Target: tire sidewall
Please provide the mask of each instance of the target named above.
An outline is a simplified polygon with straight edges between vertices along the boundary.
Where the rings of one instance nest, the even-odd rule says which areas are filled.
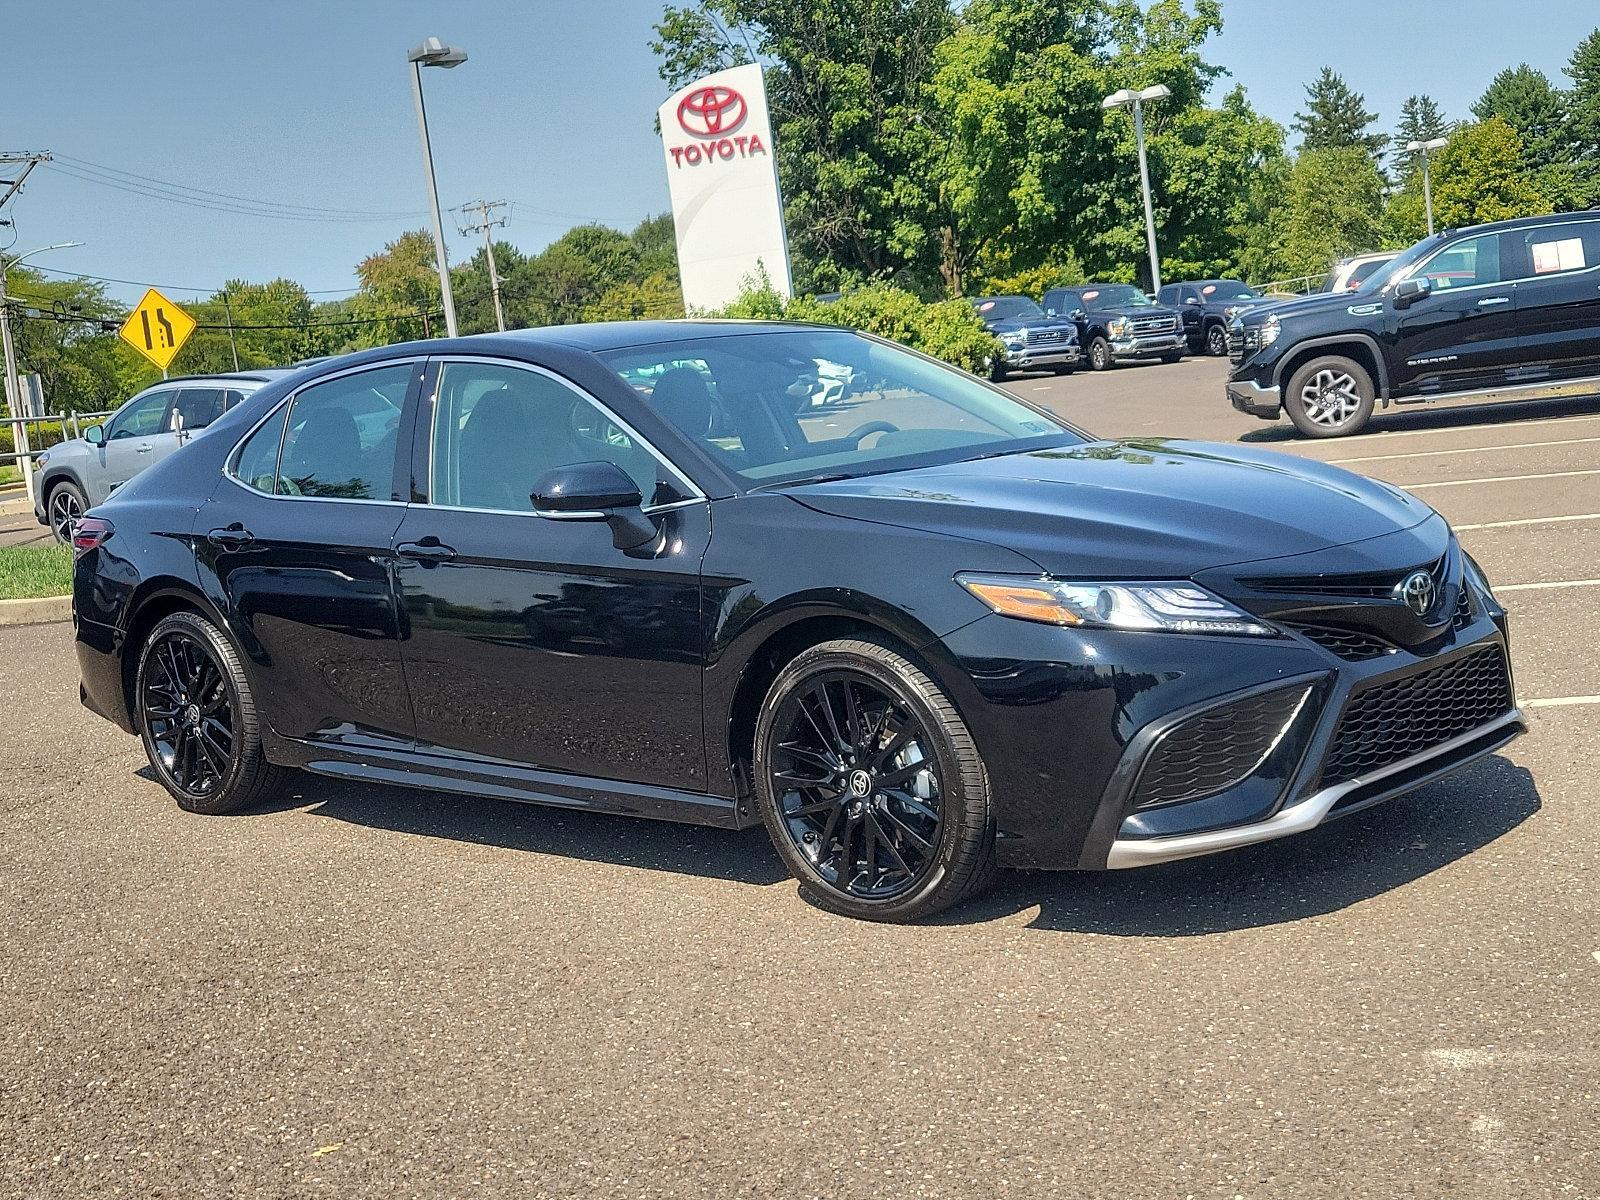
[[[1103,371],[1109,369],[1112,364],[1112,358],[1109,343],[1104,337],[1097,336],[1091,340],[1088,353],[1088,360],[1091,371]]]
[[[1221,324],[1212,324],[1205,333],[1205,352],[1214,357],[1222,357],[1227,355],[1229,349],[1226,331]]]
[[[1282,399],[1283,408],[1296,428],[1305,436],[1316,438],[1328,438],[1352,435],[1366,426],[1374,412],[1375,392],[1372,380],[1364,367],[1353,359],[1338,355],[1324,355],[1308,360],[1292,373]],[[1355,380],[1360,404],[1355,415],[1337,426],[1326,426],[1313,422],[1305,410],[1300,393],[1307,379],[1325,368],[1347,372]]]
[[[920,686],[876,659],[824,646],[803,652],[779,672],[758,711],[753,752],[753,788],[756,808],[780,857],[799,882],[802,895],[812,904],[836,914],[881,921],[907,920],[916,917],[946,881],[960,850],[961,825],[956,809],[969,803],[960,763],[939,715],[921,694]],[[792,843],[779,806],[779,797],[772,786],[769,748],[776,716],[795,687],[815,675],[838,670],[851,671],[893,694],[910,708],[928,733],[941,782],[941,822],[935,864],[911,891],[888,900],[866,900],[848,896],[830,885]]]
[[[232,797],[246,764],[241,741],[248,735],[243,728],[244,705],[239,683],[229,665],[228,645],[222,633],[210,622],[192,612],[176,612],[161,620],[151,631],[141,648],[135,679],[134,707],[141,740],[152,768],[161,784],[184,810],[211,815],[233,811]],[[144,691],[152,649],[165,635],[181,631],[208,645],[224,682],[235,719],[235,745],[227,776],[209,796],[195,797],[175,785],[159,762],[158,750],[144,717]]]
[[[45,513],[51,532],[58,544],[65,545],[70,544],[70,539],[63,540],[56,536],[53,507],[57,496],[65,491],[77,498],[80,516],[88,510],[87,498],[82,489],[69,479],[63,479],[52,485],[45,498]]]

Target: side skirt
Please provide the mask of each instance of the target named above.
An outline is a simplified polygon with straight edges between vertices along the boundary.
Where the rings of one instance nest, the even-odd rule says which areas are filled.
[[[600,779],[538,769],[506,761],[428,747],[357,745],[334,746],[273,736],[270,759],[325,776],[557,807],[588,810],[731,829],[742,827],[734,799],[652,785]]]
[[[1388,408],[1473,406],[1500,403],[1522,402],[1591,396],[1600,393],[1600,375],[1573,379],[1513,381],[1491,387],[1458,392],[1418,393],[1386,399],[1383,403]]]

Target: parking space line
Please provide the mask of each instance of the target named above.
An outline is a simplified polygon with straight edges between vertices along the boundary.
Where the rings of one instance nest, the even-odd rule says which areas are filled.
[[[1600,704],[1600,695],[1590,695],[1588,696],[1558,697],[1520,700],[1518,705],[1524,709],[1535,708],[1593,705]]]
[[[1402,485],[1407,491],[1411,491],[1442,487],[1532,480],[1565,477],[1583,476],[1600,474],[1600,468],[1493,477],[1484,477],[1459,480]]]
[[[1457,532],[1517,527],[1537,524],[1600,520],[1600,513],[1589,513],[1517,519],[1454,526]]]
[[[1516,584],[1498,584],[1493,587],[1496,592],[1539,590],[1546,590],[1577,587],[1591,587],[1600,586],[1600,579],[1584,579],[1582,580],[1542,582],[1536,582]]]
[[[1457,425],[1446,425],[1438,428],[1382,431],[1366,434],[1349,435],[1338,440],[1340,445],[1378,438],[1388,439],[1412,436],[1424,436],[1468,430],[1488,430],[1512,428],[1528,425],[1541,425],[1545,426],[1582,421],[1600,421],[1600,413],[1565,417],[1535,418],[1504,422],[1485,422]],[[1374,415],[1385,416],[1397,415],[1407,411],[1425,411],[1422,407],[1392,407],[1377,411]],[[1328,445],[1324,442],[1312,442],[1311,445]]]
[[[1333,465],[1448,455],[1473,454],[1528,448],[1559,446],[1586,443],[1600,442],[1600,436],[1513,444],[1500,444],[1484,447],[1453,448],[1437,450],[1324,460]]]

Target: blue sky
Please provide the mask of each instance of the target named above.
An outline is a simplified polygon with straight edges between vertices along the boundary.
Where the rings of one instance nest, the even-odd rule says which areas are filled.
[[[269,3],[156,0],[145,5],[38,3],[8,5],[3,150],[47,149],[99,167],[42,168],[7,212],[17,220],[17,250],[71,238],[88,244],[33,260],[40,265],[172,286],[175,300],[234,276],[259,280],[282,274],[328,294],[353,288],[355,262],[404,229],[424,225],[425,199],[405,57],[407,48],[431,33],[466,47],[472,59],[456,70],[424,72],[442,203],[503,198],[515,202],[506,239],[533,251],[582,218],[626,226],[666,207],[665,175],[651,118],[665,92],[647,44],[661,0],[458,0],[450,5],[413,0],[275,0]],[[1225,30],[1206,50],[1267,114],[1287,124],[1303,98],[1303,86],[1325,63],[1342,72],[1391,130],[1405,95],[1426,90],[1459,118],[1497,70],[1525,60],[1557,78],[1572,49],[1600,20],[1590,0],[1224,0]],[[370,212],[417,212],[417,216],[355,221],[281,220],[184,207],[71,176],[105,168],[266,201]],[[453,260],[471,254],[471,242],[451,233]],[[113,295],[136,299],[137,287],[116,286]]]

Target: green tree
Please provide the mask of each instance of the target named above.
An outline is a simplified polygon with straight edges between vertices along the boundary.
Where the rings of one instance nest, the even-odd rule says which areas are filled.
[[[1479,122],[1498,116],[1515,132],[1522,147],[1521,166],[1524,172],[1538,173],[1551,166],[1571,162],[1572,144],[1567,127],[1567,95],[1555,87],[1544,73],[1525,64],[1498,73],[1471,110]]]
[[[681,289],[678,279],[664,271],[655,271],[638,281],[626,280],[613,285],[585,310],[584,319],[594,321],[661,319],[682,318],[685,314]]]
[[[1359,147],[1375,160],[1380,156],[1388,140],[1385,135],[1367,132],[1378,117],[1365,109],[1364,96],[1351,89],[1344,79],[1329,67],[1324,67],[1316,80],[1306,86],[1306,111],[1297,112],[1293,127],[1302,134],[1302,150],[1317,150]]]
[[[1500,116],[1493,117],[1457,128],[1446,147],[1436,153],[1432,161],[1433,196],[1436,222],[1440,227],[1463,226],[1549,212],[1551,204],[1521,169],[1522,148],[1513,128]]]
[[[430,233],[418,230],[405,233],[356,266],[361,289],[350,305],[354,316],[372,321],[355,340],[361,345],[382,345],[423,336],[424,332],[442,336],[441,299],[433,241]]]
[[[1349,145],[1301,151],[1288,178],[1284,204],[1278,215],[1279,232],[1274,249],[1275,270],[1285,277],[1311,276],[1326,271],[1339,258],[1380,248],[1384,238],[1382,211],[1384,179],[1364,146]]]
[[[24,267],[11,267],[5,280],[13,321],[13,337],[20,372],[40,374],[46,407],[51,411],[87,412],[116,407],[135,387],[129,385],[138,379],[137,356],[114,335],[124,316],[106,296],[102,285],[88,280],[47,278],[43,273]]]
[[[1429,141],[1444,135],[1449,126],[1439,105],[1427,94],[1414,94],[1403,101],[1400,120],[1394,141],[1398,161],[1403,178],[1409,178],[1412,172],[1420,170],[1420,151],[1407,151],[1403,148],[1411,141]]]
[[[1591,204],[1600,203],[1600,28],[1596,28],[1578,45],[1569,62],[1567,73],[1574,83],[1569,100],[1568,117],[1576,180],[1582,195],[1582,203]]]

